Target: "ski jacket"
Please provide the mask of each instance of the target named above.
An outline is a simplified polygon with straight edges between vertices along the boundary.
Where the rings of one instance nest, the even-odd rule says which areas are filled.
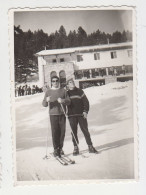
[[[76,87],[72,90],[68,90],[67,92],[69,97],[71,101],[70,105],[67,106],[68,110],[68,117],[75,116],[81,116],[83,115],[83,111],[84,112],[88,113],[89,109],[89,102],[87,98],[82,89],[80,89]]]
[[[63,99],[63,103],[62,104],[64,108],[64,109],[66,113],[66,105],[69,105],[70,103],[71,102],[69,96],[68,98],[68,94],[67,94],[65,89],[64,88],[61,88],[57,89],[48,89],[45,93],[44,99],[43,100],[42,105],[45,107],[49,106],[49,114],[52,115],[60,115],[64,114],[64,113],[60,104],[61,103],[58,103],[57,99],[59,98]],[[48,103],[46,100],[47,96],[48,98],[50,95],[50,100]]]

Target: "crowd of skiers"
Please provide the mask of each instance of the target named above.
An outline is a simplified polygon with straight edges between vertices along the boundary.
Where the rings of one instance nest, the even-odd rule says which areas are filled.
[[[38,87],[37,85],[33,85],[31,88],[31,86],[26,84],[27,85],[20,86],[22,85],[18,86],[20,87],[16,86],[15,91],[15,96],[18,97],[18,96],[33,95],[34,94],[43,92],[42,88]]]

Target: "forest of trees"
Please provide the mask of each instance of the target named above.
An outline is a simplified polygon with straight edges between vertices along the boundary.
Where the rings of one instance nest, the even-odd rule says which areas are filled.
[[[65,29],[64,26],[60,26],[59,30],[55,30],[57,31],[49,35],[42,30],[38,30],[33,32],[30,30],[26,31],[28,32],[23,32],[20,26],[14,26],[14,45],[15,67],[15,81],[18,82],[26,82],[27,80],[27,76],[30,76],[38,72],[37,59],[34,55],[36,53],[42,50],[47,49],[56,49],[65,48],[94,45],[112,43],[119,43],[123,42],[132,41],[132,33],[128,31],[125,31],[121,32],[117,31],[112,34],[107,34],[109,33],[101,32],[98,28],[98,30],[90,34],[87,34],[85,30],[80,26],[77,31],[71,31],[67,34]]]

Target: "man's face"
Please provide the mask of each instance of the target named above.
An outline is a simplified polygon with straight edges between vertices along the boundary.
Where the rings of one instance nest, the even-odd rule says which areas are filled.
[[[68,83],[68,87],[70,90],[74,89],[75,85],[73,81],[69,81]]]
[[[57,78],[53,78],[52,81],[52,85],[54,88],[58,88],[59,86],[59,80]]]

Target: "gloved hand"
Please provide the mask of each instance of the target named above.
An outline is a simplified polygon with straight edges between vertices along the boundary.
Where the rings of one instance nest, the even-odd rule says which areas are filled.
[[[47,98],[46,96],[46,101],[49,102],[50,101],[50,97],[52,96],[48,96]]]
[[[62,104],[63,102],[64,101],[60,98],[57,99],[58,103]]]
[[[85,112],[83,112],[83,118],[87,119],[87,113]]]

